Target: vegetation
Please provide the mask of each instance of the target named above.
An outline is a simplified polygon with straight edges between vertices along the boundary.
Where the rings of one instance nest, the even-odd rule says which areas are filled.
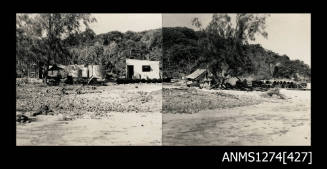
[[[206,28],[202,28],[201,24],[197,18],[192,19],[193,24],[199,28],[199,32],[191,29],[183,27],[169,28],[163,28],[163,45],[164,53],[163,57],[164,69],[164,75],[178,78],[193,71],[198,68],[208,68],[213,75],[214,79],[218,84],[222,84],[230,77],[253,76],[257,79],[282,78],[298,78],[299,76],[310,77],[310,68],[303,61],[295,60],[290,60],[288,56],[278,54],[269,50],[264,49],[260,44],[249,44],[249,41],[253,41],[257,35],[268,37],[268,35],[265,31],[265,25],[266,15],[240,14],[236,14],[236,23],[233,25],[231,16],[226,14],[214,14],[210,23]]]
[[[162,34],[160,29],[137,32],[128,31],[125,33],[114,31],[97,35],[88,27],[88,23],[97,21],[88,14],[42,14],[34,16],[23,14],[18,14],[16,20],[16,70],[24,72],[28,67],[26,66],[33,64],[37,64],[40,68],[44,65],[57,64],[101,64],[106,71],[120,76],[124,75],[125,70],[125,59],[128,58],[155,60],[160,60],[162,53]],[[87,27],[84,31],[80,30],[81,22]],[[53,22],[53,24],[47,24],[47,22]]]
[[[27,65],[32,62],[36,62],[40,67],[45,65],[45,69],[44,74],[47,74],[48,66],[59,62],[67,63],[69,61],[69,57],[68,51],[64,43],[63,39],[73,34],[80,33],[80,27],[82,22],[87,28],[89,23],[96,21],[94,17],[93,19],[89,14],[64,14],[56,13],[54,14],[33,14],[35,15],[20,14],[16,15],[16,39],[20,39],[16,41],[16,55],[18,55],[18,58],[25,58],[25,65],[28,61]],[[45,78],[45,82],[47,76],[43,76]],[[33,45],[28,44],[29,42]]]
[[[288,56],[284,55],[280,55],[272,51],[267,50],[258,44],[249,44],[248,42],[255,39],[257,35],[268,37],[268,35],[265,31],[265,25],[266,15],[242,14],[236,14],[236,24],[232,23],[231,15],[225,14],[214,14],[210,23],[207,27],[202,28],[198,19],[194,18],[192,22],[200,30],[195,30],[184,27],[164,27],[161,29],[149,30],[141,32],[128,31],[124,33],[117,31],[113,31],[106,33],[96,35],[94,31],[88,27],[88,24],[97,21],[89,14],[35,14],[31,15],[21,14],[17,14],[16,21],[16,70],[21,72],[30,69],[30,65],[35,65],[40,69],[51,64],[100,64],[103,69],[109,74],[120,76],[124,76],[125,72],[125,58],[157,60],[161,61],[159,66],[163,73],[163,77],[175,78],[179,78],[192,72],[198,68],[208,68],[213,75],[214,79],[217,83],[222,84],[230,77],[253,76],[257,79],[284,78],[310,77],[311,73],[309,66],[298,60],[290,60]],[[81,25],[86,26],[83,32]]]

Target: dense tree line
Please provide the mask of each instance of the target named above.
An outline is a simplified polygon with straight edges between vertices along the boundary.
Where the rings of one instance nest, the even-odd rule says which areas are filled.
[[[161,61],[160,66],[164,77],[177,77],[179,78],[192,72],[198,68],[208,68],[214,75],[216,80],[223,81],[228,77],[253,76],[259,79],[280,78],[293,78],[299,76],[303,76],[310,77],[311,73],[309,66],[298,60],[290,60],[288,56],[284,55],[280,55],[272,51],[268,50],[257,44],[250,44],[246,41],[254,39],[254,35],[259,32],[263,36],[268,36],[264,30],[265,17],[259,17],[251,15],[241,14],[237,15],[237,25],[234,29],[230,22],[230,18],[227,14],[214,15],[210,23],[206,28],[202,28],[200,22],[195,18],[192,23],[200,29],[196,31],[192,29],[184,27],[164,27],[161,29],[149,30],[141,32],[128,31],[124,33],[117,31],[113,31],[106,33],[96,35],[94,31],[88,27],[88,23],[96,21],[89,15],[85,14],[81,15],[75,14],[43,14],[32,17],[22,14],[16,16],[16,70],[27,70],[29,65],[34,64],[40,66],[54,64],[101,64],[105,72],[121,76],[125,74],[125,62],[126,58],[157,60]],[[85,31],[80,31],[80,24],[85,23],[86,27]]]
[[[103,34],[95,35],[93,31],[87,30],[80,34],[74,35],[70,38],[67,38],[67,42],[70,53],[72,59],[70,64],[97,64],[102,65],[105,70],[109,73],[112,73],[120,76],[124,75],[125,71],[125,62],[126,58],[135,59],[161,60],[162,56],[162,34],[160,29],[138,32],[127,31],[126,33],[122,33],[117,31],[108,32]]]
[[[265,22],[262,16],[259,17],[251,15],[240,14],[236,16],[238,20],[238,25],[244,25],[232,29],[231,18],[225,14],[219,15],[213,15],[212,21],[206,28],[202,28],[197,31],[185,27],[163,28],[163,58],[164,76],[180,77],[193,71],[198,68],[208,68],[213,74],[218,83],[223,83],[227,78],[232,77],[252,76],[258,79],[283,78],[298,78],[299,76],[310,77],[311,73],[310,67],[302,61],[296,60],[291,60],[287,55],[281,55],[269,50],[265,49],[259,44],[249,44],[248,40],[255,40],[255,33],[258,33],[267,38],[267,33],[263,30]],[[200,27],[202,25],[195,17],[194,24]]]
[[[95,22],[94,18],[87,14],[41,14],[34,16],[23,14],[18,14],[16,18],[16,70],[27,70],[29,65],[35,64],[41,68],[53,64],[97,64],[102,65],[104,71],[120,76],[125,74],[125,62],[126,58],[137,59],[161,60],[162,50],[162,36],[161,29],[142,31],[144,32],[136,32],[128,31],[124,33],[118,31],[114,31],[102,34],[96,35],[93,30],[88,27],[88,23]],[[87,28],[83,31],[79,30],[82,22]]]
[[[48,71],[49,65],[53,64],[62,63],[68,63],[70,60],[70,56],[64,40],[65,39],[73,34],[77,34],[80,33],[80,28],[83,24],[88,29],[88,24],[97,21],[89,14],[73,14],[67,13],[63,14],[59,13],[44,13],[40,14],[16,14],[16,69],[20,69],[23,67],[27,67],[32,64],[38,65],[39,69],[44,68],[43,75],[46,75]],[[47,76],[43,76],[44,82],[46,82]]]

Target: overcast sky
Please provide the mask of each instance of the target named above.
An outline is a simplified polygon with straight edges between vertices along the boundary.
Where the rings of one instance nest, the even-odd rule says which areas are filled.
[[[162,16],[160,13],[156,14],[140,14],[142,13],[134,14],[118,14],[114,13],[116,14],[91,14],[97,19],[97,23],[92,23],[90,26],[94,31],[97,34],[110,32],[108,31],[117,31],[124,32],[128,31],[128,30],[137,32],[152,29],[162,28]]]
[[[299,59],[311,66],[311,18],[310,14],[271,14],[266,23],[267,27],[266,30],[268,33],[268,39],[259,36],[254,43],[259,43],[265,48],[280,54],[286,54],[292,59]],[[118,31],[125,32],[129,30],[138,32],[139,31],[161,28],[162,26],[167,27],[183,26],[187,27],[194,28],[191,23],[191,19],[197,16],[205,27],[208,24],[213,14],[161,14],[157,13],[155,14],[91,14],[97,19],[97,23],[91,24],[91,28],[95,31],[96,34],[105,33],[116,30]]]

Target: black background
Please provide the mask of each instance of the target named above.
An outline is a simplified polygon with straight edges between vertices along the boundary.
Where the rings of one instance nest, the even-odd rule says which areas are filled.
[[[6,39],[2,39],[2,51],[1,57],[5,60],[2,64],[2,85],[6,85],[1,89],[6,89],[1,92],[4,104],[1,111],[3,130],[9,133],[8,137],[3,135],[2,139],[9,142],[3,146],[4,157],[11,167],[38,167],[42,168],[57,167],[61,167],[114,168],[121,168],[125,167],[138,168],[144,167],[159,168],[163,167],[172,168],[187,168],[191,167],[202,168],[242,168],[247,167],[251,168],[255,167],[262,168],[310,168],[326,161],[323,150],[324,144],[319,145],[319,141],[324,143],[324,136],[325,132],[324,122],[319,122],[319,120],[324,120],[323,115],[326,111],[323,109],[319,109],[319,101],[325,101],[316,97],[320,94],[316,94],[315,89],[323,88],[325,76],[324,73],[324,62],[323,60],[326,55],[323,51],[325,47],[324,38],[325,33],[324,18],[324,10],[312,9],[315,7],[307,1],[303,2],[299,1],[290,2],[282,1],[211,1],[207,2],[203,1],[188,1],[184,2],[172,1],[150,1],[146,2],[136,1],[105,1],[101,2],[91,1],[67,1],[42,1],[38,2],[26,1],[21,2],[17,1],[13,2],[9,5],[1,5],[5,8],[2,12],[3,20],[2,28],[6,29],[1,33],[6,36]],[[22,12],[65,12],[110,13],[114,12],[123,13],[127,12],[156,13],[221,13],[225,12],[232,13],[240,12],[255,13],[311,13],[312,31],[311,45],[312,57],[312,81],[313,85],[312,96],[312,138],[312,146],[238,146],[202,146],[198,147],[190,146],[185,147],[149,146],[118,147],[110,146],[105,147],[99,146],[90,146],[80,147],[76,146],[66,147],[41,147],[43,146],[30,147],[16,146],[16,124],[14,120],[15,116],[16,101],[15,78],[15,13],[20,13]],[[224,152],[248,152],[250,151],[273,151],[278,152],[309,151],[313,151],[313,164],[309,165],[300,163],[284,165],[278,162],[272,163],[220,163]],[[317,4],[318,8],[323,4]]]

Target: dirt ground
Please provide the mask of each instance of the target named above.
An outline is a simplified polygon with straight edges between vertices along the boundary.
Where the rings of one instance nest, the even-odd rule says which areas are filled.
[[[207,110],[203,110],[193,114],[179,113],[175,114],[171,113],[167,113],[163,114],[163,145],[254,145],[311,145],[311,108],[310,91],[290,90],[283,89],[279,92],[287,97],[286,99],[272,98],[265,98],[261,96],[263,92],[255,91],[251,92],[226,90],[220,92],[239,96],[243,95],[250,96],[254,99],[261,99],[263,102],[253,105],[228,108],[222,108]],[[211,92],[213,91],[202,89],[205,92]]]
[[[244,91],[224,90],[188,89],[179,90],[184,86],[167,86],[160,84],[134,84],[116,85],[109,83],[105,86],[87,86],[83,87],[79,85],[45,86],[36,81],[31,84],[16,84],[16,114],[23,114],[29,117],[43,105],[47,105],[51,111],[46,115],[39,115],[30,123],[16,123],[16,145],[23,145],[140,145],[265,145],[311,145],[311,95],[310,91],[280,89],[280,93],[284,95],[287,99],[281,99],[277,97],[263,97],[264,92],[256,91],[248,92]]]
[[[52,111],[45,115],[39,115],[30,123],[16,123],[16,144],[19,145],[116,145],[161,145],[162,136],[161,93],[162,84],[134,84],[116,85],[109,83],[105,86],[87,86],[80,88],[80,85],[50,86],[46,86],[37,83],[35,84],[22,84],[16,85],[16,114],[23,114],[31,117],[32,112],[36,112],[41,105],[48,105]],[[79,88],[81,89],[79,93],[77,92]]]

